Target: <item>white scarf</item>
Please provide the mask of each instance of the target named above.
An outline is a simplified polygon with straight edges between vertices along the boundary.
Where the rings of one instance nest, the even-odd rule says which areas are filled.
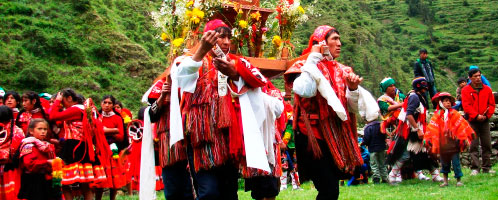
[[[102,116],[105,117],[111,117],[116,114],[112,111],[108,112],[102,111]]]

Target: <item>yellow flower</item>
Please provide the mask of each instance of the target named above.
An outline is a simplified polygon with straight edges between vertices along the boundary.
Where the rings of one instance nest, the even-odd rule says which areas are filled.
[[[242,14],[243,12],[243,10],[239,8],[238,11],[239,14]]]
[[[203,19],[204,15],[204,12],[197,8],[194,8],[192,12],[193,12],[193,16],[195,16],[201,19]]]
[[[241,27],[243,29],[247,28],[248,24],[248,22],[244,20],[240,20],[239,23],[239,27]]]
[[[177,38],[173,40],[172,45],[175,47],[179,47],[183,44],[184,40],[183,38]]]
[[[193,1],[189,1],[186,5],[185,7],[187,8],[193,5],[195,3]]]
[[[168,39],[168,35],[166,33],[162,32],[161,37],[162,40],[165,41]]]
[[[302,8],[304,7],[299,6],[298,9],[301,14],[304,14],[305,12],[306,11]]]
[[[199,24],[200,22],[200,18],[196,17],[198,16],[192,16],[194,17],[190,18],[190,21],[195,24]]]
[[[273,37],[272,42],[275,46],[280,47],[280,46],[282,42],[281,37],[277,35]]]
[[[185,14],[186,14],[187,18],[191,18],[193,16],[193,12],[191,10],[187,10]]]
[[[259,21],[259,20],[261,16],[259,12],[260,11],[256,12],[250,14],[251,18],[257,20],[255,21]]]

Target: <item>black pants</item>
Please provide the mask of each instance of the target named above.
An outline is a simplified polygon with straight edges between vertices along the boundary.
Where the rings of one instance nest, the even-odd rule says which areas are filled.
[[[312,180],[315,186],[318,191],[317,200],[328,199],[326,200],[334,199],[338,199],[339,193],[339,171],[336,166],[329,149],[325,141],[321,140],[317,140],[322,153],[322,157],[318,159],[315,159],[312,152],[308,150],[308,140],[307,136],[299,132],[295,136],[296,153],[298,165],[298,169],[301,177],[308,178]]]
[[[164,167],[162,170],[163,181],[164,185],[164,195],[167,200],[186,200],[193,199],[193,190],[190,175],[187,169],[187,161],[181,161],[171,166]]]
[[[215,200],[219,199],[228,200],[238,200],[237,190],[238,192],[238,170],[235,166],[230,164],[226,164],[222,166],[215,167],[211,169],[207,170],[202,170],[195,172],[194,162],[193,157],[193,151],[191,145],[188,145],[187,150],[188,159],[190,164],[190,172],[192,176],[196,193],[199,200]]]

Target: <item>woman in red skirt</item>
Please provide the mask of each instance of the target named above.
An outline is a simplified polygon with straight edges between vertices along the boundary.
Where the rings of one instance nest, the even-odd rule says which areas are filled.
[[[105,175],[102,167],[94,164],[98,162],[95,158],[95,153],[93,149],[93,144],[94,138],[93,133],[86,131],[89,125],[86,119],[85,107],[83,104],[83,100],[82,96],[78,95],[74,90],[67,88],[58,93],[54,102],[50,109],[49,119],[53,121],[62,123],[61,131],[59,133],[59,137],[62,142],[62,149],[60,156],[64,162],[62,184],[62,189],[65,200],[72,200],[74,195],[81,193],[85,200],[93,200],[93,193],[90,189],[89,185],[105,180]]]
[[[119,161],[119,151],[123,149],[124,136],[123,119],[118,112],[115,111],[114,108],[116,100],[112,95],[107,95],[102,98],[101,107],[102,108],[100,117],[104,128],[104,132],[108,143],[110,147],[113,152],[113,156],[109,157],[110,161],[110,166],[106,166],[105,170],[108,178],[106,184],[98,185],[96,189],[96,199],[98,200],[102,199],[103,192],[103,188],[110,188],[110,199],[113,200],[116,198],[117,190],[125,185],[126,186],[125,171]]]

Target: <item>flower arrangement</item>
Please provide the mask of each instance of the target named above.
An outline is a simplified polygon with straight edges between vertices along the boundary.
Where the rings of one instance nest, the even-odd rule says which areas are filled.
[[[234,25],[232,29],[232,41],[237,49],[237,52],[249,56],[254,56],[256,57],[261,55],[256,55],[256,49],[261,47],[256,46],[258,42],[257,40],[265,34],[268,29],[264,25],[262,22],[262,16],[260,12],[256,10],[249,10],[246,12],[243,11],[240,4],[234,2],[228,3],[232,5],[234,9],[237,13]],[[248,46],[244,46],[245,43]],[[262,53],[262,51],[259,52]]]
[[[292,36],[293,32],[298,25],[303,23],[308,20],[308,16],[306,13],[305,8],[302,7],[299,0],[281,0],[277,5],[276,9],[277,13],[276,19],[278,20],[279,28],[279,35],[282,41],[280,48],[293,47],[290,41]]]
[[[51,165],[52,163],[52,187],[55,188],[63,186],[61,184],[61,183],[63,176],[63,164],[64,166],[62,159],[58,157],[57,157],[53,159]]]
[[[193,46],[193,42],[195,42],[199,34],[199,29],[201,25],[221,7],[222,2],[215,0],[164,0],[159,11],[152,12],[151,15],[154,21],[154,26],[162,30],[160,38],[166,45],[170,45],[170,53],[169,57],[173,58],[183,53],[184,49]]]

